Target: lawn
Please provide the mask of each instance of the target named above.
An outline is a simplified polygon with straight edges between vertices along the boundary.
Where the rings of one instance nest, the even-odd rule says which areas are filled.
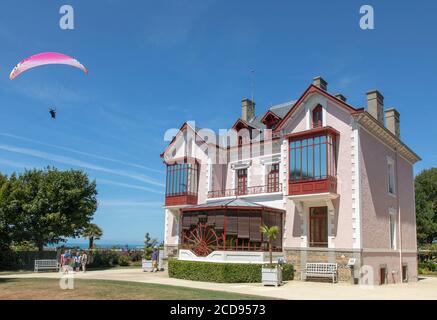
[[[0,300],[13,299],[36,300],[89,300],[91,299],[102,300],[194,300],[198,299],[211,300],[244,299],[244,300],[259,299],[266,299],[263,297],[231,293],[216,291],[164,285],[139,283],[122,281],[93,280],[88,280],[78,279],[74,281],[74,290],[61,290],[58,279],[49,279],[31,278],[27,279],[7,278],[0,278]]]

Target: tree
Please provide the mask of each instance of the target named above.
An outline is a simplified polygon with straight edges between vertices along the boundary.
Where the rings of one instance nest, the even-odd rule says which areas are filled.
[[[97,194],[95,181],[90,182],[86,174],[81,171],[76,170],[60,171],[54,168],[49,167],[44,170],[28,170],[17,177],[13,175],[9,180],[10,186],[3,201],[0,205],[1,210],[8,212],[15,212],[17,216],[13,222],[14,234],[19,241],[32,241],[41,252],[45,244],[53,244],[63,241],[65,237],[77,237],[88,224],[97,208]]]
[[[270,265],[274,264],[273,263],[273,253],[272,255],[273,240],[275,240],[279,232],[279,230],[278,226],[274,226],[270,227],[270,228],[265,225],[261,226],[260,227],[260,232],[261,232],[267,237],[268,241],[269,251]]]
[[[3,251],[8,250],[13,243],[21,242],[24,235],[23,232],[23,223],[25,216],[22,210],[22,203],[19,190],[19,184],[16,176],[14,173],[9,177],[0,174],[0,250]]]
[[[145,254],[144,258],[148,260],[152,259],[151,258],[151,255],[154,247],[157,246],[158,241],[157,240],[157,239],[151,237],[149,233],[148,232],[145,234],[144,243],[144,248]]]
[[[82,236],[89,239],[89,249],[93,249],[94,247],[94,242],[95,240],[99,240],[102,236],[103,235],[103,231],[98,225],[91,223],[86,227],[85,227],[82,233]]]
[[[416,212],[417,233],[418,243],[423,244],[432,243],[433,240],[437,238],[437,168],[430,168],[423,171],[415,177],[415,190]]]
[[[153,238],[151,238],[150,234],[147,232],[144,239],[145,248],[152,248],[157,245],[157,239]]]

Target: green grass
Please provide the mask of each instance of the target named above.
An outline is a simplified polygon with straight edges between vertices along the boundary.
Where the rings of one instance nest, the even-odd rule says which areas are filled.
[[[263,297],[257,296],[198,289],[165,285],[140,283],[123,281],[91,280],[78,279],[74,281],[74,290],[61,290],[58,279],[24,278],[19,279],[15,278],[0,278],[0,300],[14,299],[25,300],[88,300],[92,299],[101,300],[206,300],[217,300],[240,299],[246,300],[261,299],[266,299]]]

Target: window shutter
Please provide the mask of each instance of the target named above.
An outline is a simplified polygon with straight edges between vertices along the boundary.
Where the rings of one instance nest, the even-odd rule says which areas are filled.
[[[224,216],[223,212],[217,212],[215,216],[215,229],[219,230],[223,230],[224,228]]]
[[[186,215],[183,215],[182,220],[182,228],[185,230],[190,229],[191,225],[191,217]]]
[[[207,226],[214,226],[215,224],[216,217],[215,214],[208,214],[207,219]]]
[[[248,239],[250,236],[250,218],[248,213],[244,212],[239,212],[238,215],[238,238],[244,239]]]
[[[226,222],[227,220],[226,227],[226,234],[231,235],[237,235],[238,233],[238,217],[233,213],[231,213],[226,216]]]
[[[261,223],[261,217],[259,216],[251,216],[250,219],[250,240],[253,241],[258,242],[262,240],[260,229]]]

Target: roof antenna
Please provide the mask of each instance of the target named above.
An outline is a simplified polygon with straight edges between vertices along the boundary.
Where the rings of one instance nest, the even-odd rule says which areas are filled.
[[[255,82],[255,71],[253,68],[251,71],[251,99],[253,104],[255,103],[254,98]]]

